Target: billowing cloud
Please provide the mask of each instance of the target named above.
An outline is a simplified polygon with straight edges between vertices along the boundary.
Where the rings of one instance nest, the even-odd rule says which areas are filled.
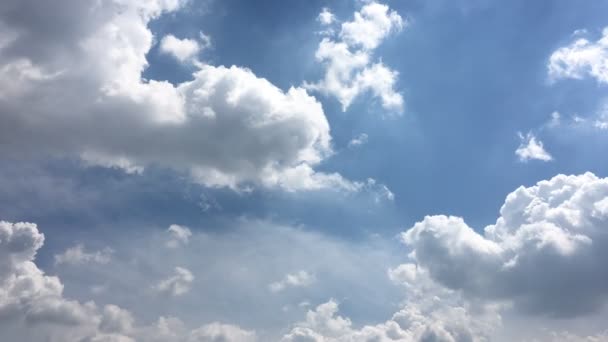
[[[519,147],[516,149],[515,153],[518,157],[520,161],[525,162],[530,160],[551,161],[553,158],[545,149],[542,142],[538,140],[535,135],[530,132],[524,136],[523,134],[519,133],[518,134],[521,141]]]
[[[601,37],[595,41],[591,41],[585,38],[578,38],[569,45],[560,48],[553,52],[549,60],[547,68],[550,79],[554,81],[567,78],[574,79],[582,79],[586,77],[591,77],[595,79],[600,83],[608,83],[608,27],[603,29]]]
[[[199,64],[190,81],[176,85],[163,81],[141,79],[147,64],[146,56],[155,40],[147,24],[164,13],[180,9],[181,0],[147,1],[115,0],[101,2],[90,0],[80,1],[62,0],[45,7],[32,0],[4,2],[0,9],[0,26],[3,32],[0,47],[0,137],[0,155],[7,157],[80,157],[89,164],[120,168],[128,172],[142,172],[146,166],[153,164],[190,174],[193,179],[206,185],[245,188],[251,184],[295,190],[327,188],[356,189],[354,185],[337,174],[317,173],[313,167],[332,154],[330,129],[320,103],[302,88],[294,87],[284,91],[245,68]],[[192,55],[192,46],[183,48],[184,42],[165,37],[164,47],[180,58]]]
[[[521,187],[508,195],[495,224],[487,226],[482,233],[476,232],[459,217],[437,216],[427,216],[402,235],[404,242],[413,249],[413,255],[419,267],[426,269],[434,280],[449,288],[461,291],[470,298],[509,302],[521,311],[552,316],[571,317],[596,311],[603,306],[608,296],[608,271],[603,263],[607,256],[608,241],[605,229],[608,219],[608,178],[598,178],[592,172],[577,176],[559,175],[530,187]]]
[[[354,13],[354,20],[342,23],[337,37],[333,37],[333,30],[323,31],[331,37],[324,37],[319,45],[315,55],[316,59],[325,66],[325,74],[323,79],[315,83],[306,83],[304,87],[329,95],[335,96],[342,105],[342,109],[346,111],[356,97],[368,91],[380,100],[383,108],[392,112],[402,113],[404,103],[402,95],[394,90],[397,80],[398,72],[387,67],[380,61],[372,63],[372,56],[375,48],[391,33],[400,31],[404,26],[404,21],[398,13],[392,10],[386,5],[374,2],[370,2],[363,5],[361,9]],[[324,11],[318,17],[324,16]]]

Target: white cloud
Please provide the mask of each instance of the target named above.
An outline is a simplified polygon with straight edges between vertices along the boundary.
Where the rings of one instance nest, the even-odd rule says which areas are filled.
[[[414,283],[416,281],[417,273],[417,269],[416,265],[411,263],[403,264],[396,267],[397,268],[392,268],[388,270],[388,276],[390,280],[399,285],[406,285]]]
[[[170,235],[170,240],[165,244],[169,248],[176,248],[187,245],[192,234],[191,230],[188,227],[175,224],[171,224],[167,231]]]
[[[580,79],[587,77],[595,78],[599,83],[608,83],[608,27],[603,29],[601,38],[594,42],[584,38],[579,38],[567,46],[562,47],[553,52],[548,63],[548,71],[550,79],[554,81],[565,78]]]
[[[168,278],[163,280],[153,288],[160,293],[167,294],[173,296],[180,296],[185,294],[189,292],[191,288],[193,282],[195,278],[192,273],[188,269],[181,267],[175,267],[174,271],[174,275]]]
[[[403,234],[403,239],[413,250],[413,254],[418,266],[428,270],[434,280],[452,289],[461,291],[470,298],[511,302],[519,311],[563,317],[571,317],[584,313],[590,313],[602,307],[608,297],[608,271],[603,264],[608,246],[605,230],[608,217],[604,211],[605,199],[608,195],[608,179],[587,173],[579,176],[559,175],[527,188],[521,187],[508,195],[500,211],[501,215],[494,225],[487,226],[481,234],[473,230],[460,217],[428,216]]]
[[[269,285],[269,289],[273,292],[281,292],[287,288],[294,287],[307,287],[313,284],[315,280],[315,276],[301,269],[299,272],[287,274],[281,281],[274,282]]]
[[[172,56],[178,60],[178,61],[183,62],[190,60],[194,60],[202,48],[196,40],[186,38],[182,39],[177,38],[173,35],[169,34],[169,35],[164,36],[160,42],[160,46],[159,47],[161,52]]]
[[[22,1],[13,0],[11,6],[13,15],[1,14],[0,19],[6,33],[15,37],[4,42],[0,48],[0,111],[4,114],[0,120],[0,133],[8,143],[0,145],[0,155],[36,157],[81,157],[90,164],[120,168],[133,173],[140,173],[151,164],[190,174],[193,179],[208,186],[229,187],[240,190],[254,185],[270,187],[287,187],[291,190],[328,188],[353,189],[353,184],[339,175],[315,172],[314,167],[332,154],[330,128],[320,103],[302,88],[294,87],[284,91],[245,68],[214,66],[198,63],[191,81],[175,85],[164,81],[142,80],[142,73],[148,64],[146,57],[154,41],[148,22],[164,13],[178,9],[183,1],[147,1],[117,0],[105,1],[83,0],[75,7],[72,1],[57,0],[52,7],[24,5]],[[166,38],[165,45],[181,59],[190,56],[194,50],[193,45]],[[46,17],[44,23],[31,20],[14,21],[14,17],[27,18]]]
[[[304,83],[307,89],[315,90],[327,95],[335,96],[341,104],[345,112],[356,97],[366,92],[370,92],[373,96],[380,99],[383,108],[392,112],[401,113],[404,105],[402,95],[394,90],[398,75],[398,72],[387,67],[380,61],[372,64],[371,60],[374,50],[390,33],[400,31],[404,25],[402,18],[394,11],[390,10],[387,5],[371,2],[364,5],[359,12],[355,12],[353,21],[343,22],[337,39],[326,37],[321,41],[315,55],[316,59],[325,65],[325,74],[323,79],[315,83]],[[331,35],[331,31],[327,34]]]
[[[78,244],[75,246],[66,249],[63,253],[54,255],[55,263],[56,265],[65,264],[77,265],[81,264],[90,263],[106,264],[110,262],[112,255],[114,252],[111,248],[107,247],[101,250],[97,251],[93,251],[87,252],[85,249],[83,244]]]
[[[317,22],[318,21],[323,25],[330,25],[336,21],[335,15],[327,8],[323,8],[321,12],[319,14],[317,18]]]
[[[354,17],[353,21],[343,23],[341,28],[340,37],[350,46],[360,46],[368,50],[374,50],[381,42],[385,38],[391,33],[402,29],[404,25],[404,21],[398,13],[389,9],[387,5],[374,2],[369,2],[362,7],[360,11],[354,13]]]
[[[361,133],[352,139],[348,144],[349,147],[356,147],[361,146],[367,143],[368,141],[368,135],[365,133]]]
[[[522,133],[518,133],[521,142],[515,153],[519,158],[520,161],[525,162],[531,160],[551,161],[553,159],[551,155],[545,150],[542,142],[538,140],[530,131],[525,137]]]

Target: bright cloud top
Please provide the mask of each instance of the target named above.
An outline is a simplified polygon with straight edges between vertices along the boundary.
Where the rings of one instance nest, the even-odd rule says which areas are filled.
[[[316,59],[325,66],[325,74],[323,79],[315,83],[304,83],[307,89],[315,90],[327,95],[335,96],[341,104],[343,111],[347,110],[356,97],[364,93],[369,92],[375,97],[380,99],[383,108],[391,112],[399,113],[403,111],[404,101],[402,95],[394,90],[397,79],[399,73],[387,67],[380,61],[372,63],[372,57],[374,50],[389,34],[400,31],[405,25],[404,21],[398,13],[392,10],[386,5],[374,2],[366,3],[359,11],[354,13],[354,17],[352,21],[342,23],[337,37],[333,37],[333,30],[325,30],[331,36],[323,38],[315,54]],[[324,9],[318,18],[327,17],[328,10]],[[331,24],[320,21],[325,25]]]
[[[530,160],[551,161],[553,158],[545,149],[542,142],[538,140],[530,131],[525,137],[522,133],[518,133],[521,143],[514,153],[519,157],[519,161],[526,162]]]
[[[591,41],[585,38],[580,38],[569,45],[561,48],[552,53],[549,60],[548,67],[549,77],[553,80],[557,80],[566,78],[577,79],[581,79],[587,77],[595,78],[599,83],[608,83],[608,27],[603,29],[601,37],[596,41]]]
[[[178,60],[178,61],[183,62],[194,59],[201,49],[201,47],[196,40],[186,38],[182,39],[177,38],[170,34],[163,37],[160,43],[160,51],[164,53],[172,56]]]

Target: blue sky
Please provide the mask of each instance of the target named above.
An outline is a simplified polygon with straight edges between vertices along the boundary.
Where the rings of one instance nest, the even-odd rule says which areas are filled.
[[[608,2],[458,0],[362,1],[119,0],[46,3],[20,0],[0,5],[0,102],[0,294],[0,339],[35,341],[503,341],[515,340],[584,341],[583,336],[608,339],[601,323],[607,312],[608,276],[605,269],[608,217],[608,162],[603,152],[608,146]]]

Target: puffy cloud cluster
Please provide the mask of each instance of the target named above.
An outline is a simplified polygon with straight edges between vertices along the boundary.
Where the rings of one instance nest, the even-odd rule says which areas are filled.
[[[518,157],[520,161],[525,162],[531,160],[551,161],[553,159],[551,155],[546,151],[543,145],[542,141],[537,140],[536,136],[530,132],[525,136],[519,132],[518,134],[521,142],[515,153]]]
[[[0,146],[0,155],[7,157],[36,156],[80,157],[89,164],[120,168],[128,172],[142,172],[146,166],[153,164],[187,173],[204,185],[240,188],[255,184],[292,190],[333,187],[353,189],[357,187],[337,175],[314,172],[314,166],[332,153],[330,129],[321,105],[301,87],[283,91],[246,68],[204,65],[199,63],[191,81],[175,85],[168,82],[142,79],[142,73],[147,66],[146,56],[155,41],[147,23],[163,14],[180,8],[182,0],[54,1],[52,5],[32,0],[9,0],[0,5],[0,132],[3,142]],[[161,41],[161,50],[183,59],[192,58],[201,45],[168,36]],[[380,70],[377,65],[361,75]]]
[[[323,38],[315,54],[316,59],[325,65],[325,74],[323,79],[315,83],[305,83],[306,88],[318,91],[324,94],[335,96],[342,105],[342,109],[346,111],[356,97],[366,92],[370,92],[373,96],[379,98],[383,108],[392,112],[402,113],[404,104],[402,95],[394,90],[397,79],[398,73],[384,65],[381,61],[372,62],[372,56],[374,51],[389,34],[400,31],[405,24],[401,16],[386,5],[374,2],[369,2],[356,12],[352,21],[342,23],[336,38],[333,29],[327,29],[323,32],[330,36]],[[335,22],[333,14],[324,8],[319,16],[319,20],[325,27]]]
[[[549,76],[553,81],[564,78],[579,79],[587,77],[595,78],[599,83],[608,83],[608,27],[603,29],[602,35],[598,40],[594,42],[584,38],[580,38],[568,45],[560,48],[553,52],[548,63],[548,70]]]
[[[403,234],[403,241],[413,249],[412,255],[420,268],[426,269],[433,280],[451,289],[462,291],[468,298],[511,303],[517,310],[538,314],[563,317],[573,317],[582,313],[590,313],[602,307],[608,295],[608,270],[603,263],[607,259],[608,237],[606,230],[608,223],[608,178],[598,178],[592,172],[576,176],[559,175],[530,187],[521,187],[508,195],[495,224],[487,226],[482,234],[475,231],[459,217],[427,216]]]
[[[387,342],[391,341],[410,342],[434,342],[489,341],[487,334],[497,321],[491,321],[482,316],[475,317],[469,314],[466,308],[461,306],[451,306],[440,302],[440,299],[435,297],[433,304],[427,306],[419,303],[408,303],[389,320],[383,323],[372,325],[368,325],[358,328],[354,327],[350,319],[338,315],[338,303],[333,300],[318,306],[313,310],[309,310],[306,316],[306,320],[297,324],[289,333],[283,336],[281,342]]]
[[[256,337],[254,332],[244,330],[237,326],[214,322],[192,330],[187,329],[179,319],[170,317],[160,317],[155,324],[138,326],[132,314],[128,311],[115,305],[106,305],[101,308],[92,302],[82,303],[63,297],[63,285],[57,277],[47,275],[37,267],[34,261],[36,253],[44,244],[44,236],[33,223],[12,223],[0,220],[0,340],[33,341],[125,341],[201,342],[220,341],[243,342],[254,341]],[[169,286],[172,290],[180,291],[173,283]],[[178,274],[189,272],[182,270],[178,270]]]

